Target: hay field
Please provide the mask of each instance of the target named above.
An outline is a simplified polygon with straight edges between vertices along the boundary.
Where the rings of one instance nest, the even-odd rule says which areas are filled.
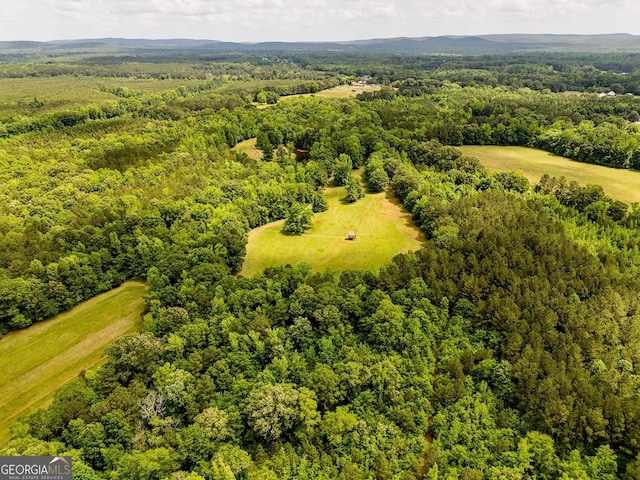
[[[88,300],[70,310],[45,321],[33,325],[25,329],[11,332],[0,340],[0,413],[0,445],[9,441],[9,427],[18,417],[47,406],[57,389],[74,378],[83,370],[94,368],[102,362],[101,354],[106,346],[120,336],[141,329],[141,317],[144,307],[143,297],[147,286],[141,281],[128,281],[119,287]]]
[[[564,176],[569,181],[574,180],[583,185],[592,184],[601,185],[608,196],[627,203],[640,202],[640,172],[595,165],[574,161],[545,151],[523,147],[503,146],[461,146],[460,148],[464,154],[476,157],[483,165],[492,170],[503,171],[521,170],[532,183],[537,183],[544,173],[557,177]]]

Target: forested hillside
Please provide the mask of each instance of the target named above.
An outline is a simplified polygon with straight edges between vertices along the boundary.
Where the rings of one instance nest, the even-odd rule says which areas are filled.
[[[188,66],[190,72],[211,70],[211,78],[148,78],[136,87],[120,76],[125,64],[4,65],[2,72],[34,71],[93,93],[79,100],[3,96],[0,105],[0,326],[2,333],[38,322],[133,277],[145,278],[149,288],[142,332],[122,337],[108,347],[104,366],[85,373],[59,391],[50,407],[18,422],[3,455],[70,454],[74,459],[74,479],[556,479],[634,479],[640,477],[640,253],[639,209],[607,197],[599,187],[547,176],[532,185],[520,173],[492,173],[454,147],[461,144],[532,145],[587,162],[634,169],[640,161],[639,102],[636,96],[597,97],[594,83],[571,96],[522,83],[532,77],[504,56],[497,85],[480,77],[472,82],[468,67],[478,59],[460,59],[459,80],[444,80],[438,69],[404,71],[401,59],[385,59],[371,71],[366,54],[354,73],[334,53],[327,61],[311,55],[303,62],[265,58]],[[379,271],[315,271],[295,260],[248,278],[240,275],[249,230],[269,222],[321,210],[326,185],[351,183],[350,170],[363,167],[369,192],[385,191],[403,204],[427,239],[422,250],[397,256]],[[348,100],[307,96],[278,102],[279,96],[349,83],[364,76],[387,87]],[[254,160],[230,147],[255,136],[265,160]],[[309,160],[294,161],[293,149],[308,150]]]
[[[103,52],[107,49],[133,55],[147,55],[154,52],[170,49],[194,56],[222,52],[252,52],[294,51],[313,52],[355,52],[362,54],[367,52],[405,54],[496,54],[512,52],[598,52],[636,52],[640,41],[637,35],[620,33],[593,35],[549,34],[500,34],[478,35],[451,35],[416,37],[381,38],[335,42],[329,41],[275,42],[228,42],[213,40],[175,39],[154,39],[100,38],[41,42],[31,41],[0,41],[0,52],[12,59],[38,55],[50,55],[54,52],[82,54],[88,51]]]

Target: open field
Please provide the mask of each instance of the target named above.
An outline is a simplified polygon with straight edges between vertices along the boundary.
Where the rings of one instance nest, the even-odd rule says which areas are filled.
[[[315,94],[316,96],[330,98],[352,98],[361,93],[366,91],[369,92],[380,90],[381,86],[362,88],[364,87],[353,87],[349,85],[341,85],[333,88],[321,91]]]
[[[341,201],[345,194],[343,187],[333,187],[326,190],[328,210],[314,215],[311,229],[301,236],[289,236],[281,233],[282,221],[267,224],[250,232],[246,259],[240,274],[247,276],[257,273],[268,267],[289,264],[307,263],[316,270],[323,271],[327,269],[335,271],[342,271],[351,269],[376,271],[396,254],[419,249],[424,239],[421,233],[413,224],[409,214],[404,211],[398,203],[389,199],[385,193],[369,194],[351,205]],[[357,238],[354,242],[345,239],[349,230],[355,230]]]
[[[280,97],[279,101],[285,101],[301,97],[315,97],[332,98],[336,99],[341,98],[354,98],[359,94],[365,91],[370,92],[380,90],[381,86],[371,87],[363,88],[365,87],[353,87],[349,85],[341,85],[328,89],[319,91],[315,93],[308,93],[288,95]],[[262,109],[271,107],[275,104],[263,104],[253,103],[257,108]]]
[[[627,203],[640,202],[640,172],[613,168],[590,164],[575,161],[540,150],[523,147],[485,146],[464,146],[459,147],[464,154],[478,158],[483,165],[492,170],[505,171],[521,170],[531,182],[537,183],[544,173],[557,177],[565,176],[568,181],[574,180],[583,185],[590,184],[596,184],[601,185],[608,196]]]
[[[328,98],[352,98],[365,91],[370,92],[380,90],[381,86],[362,88],[364,87],[353,87],[349,85],[339,85],[339,86],[313,93],[300,94],[281,97],[280,101],[300,97],[314,96]]]
[[[75,377],[83,370],[90,369],[100,364],[102,351],[110,342],[124,334],[138,330],[141,326],[141,314],[144,308],[143,295],[146,290],[145,284],[138,281],[129,281],[117,288],[86,301],[71,310],[22,330],[11,332],[0,340],[0,413],[0,444],[5,444],[9,439],[9,427],[18,417],[46,406],[57,389]]]
[[[231,149],[234,151],[243,152],[247,154],[251,159],[256,160],[262,160],[264,156],[263,152],[256,147],[257,138],[253,137],[237,144]],[[290,160],[295,160],[296,156],[292,152],[289,156]],[[274,159],[275,157],[277,152],[274,152]]]
[[[156,79],[95,77],[70,76],[63,75],[51,77],[0,78],[0,113],[13,113],[17,111],[24,114],[49,112],[67,106],[79,105],[92,103],[101,104],[106,102],[121,99],[114,94],[100,90],[121,87],[135,92],[150,93],[159,93],[182,86],[203,84],[206,82],[199,80],[171,79],[161,80]],[[28,104],[36,98],[44,104],[36,109],[31,108]]]
[[[263,153],[256,148],[256,138],[254,137],[246,140],[235,145],[232,150],[246,153],[251,159],[257,160],[261,160],[263,157]]]

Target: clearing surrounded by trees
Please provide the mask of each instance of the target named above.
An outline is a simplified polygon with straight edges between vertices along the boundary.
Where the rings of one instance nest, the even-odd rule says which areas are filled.
[[[521,170],[532,183],[537,183],[544,174],[557,177],[564,176],[568,182],[574,180],[583,185],[596,184],[602,186],[606,194],[617,200],[630,203],[635,202],[640,202],[640,172],[624,169],[619,169],[575,161],[541,150],[517,146],[475,146],[467,145],[459,147],[465,155],[476,157],[483,165],[492,170],[505,171]]]
[[[292,236],[281,233],[282,220],[259,227],[250,232],[247,247],[247,255],[240,274],[247,276],[257,273],[268,267],[289,264],[307,263],[316,270],[322,271],[326,269],[341,271],[353,269],[375,271],[390,260],[396,254],[419,249],[424,238],[421,232],[413,225],[410,215],[384,193],[370,194],[354,203],[344,203],[345,187],[331,187],[326,190],[328,210],[313,216],[311,229],[302,235]],[[357,239],[353,241],[346,241],[347,233],[351,230],[357,231]]]
[[[254,137],[243,141],[235,145],[232,150],[245,153],[253,160],[261,160],[263,157],[263,152],[257,149],[256,144],[256,138]]]
[[[317,93],[310,93],[290,95],[282,97],[281,100],[285,100],[293,98],[302,97],[314,96],[328,98],[354,98],[359,94],[365,91],[370,92],[381,90],[381,86],[377,85],[374,87],[353,87],[350,85],[338,85],[338,86],[316,92]]]

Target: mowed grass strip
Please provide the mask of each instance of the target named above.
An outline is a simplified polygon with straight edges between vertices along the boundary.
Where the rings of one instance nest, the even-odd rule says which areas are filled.
[[[574,180],[582,185],[593,184],[601,185],[608,196],[627,203],[640,202],[640,172],[631,170],[619,169],[574,161],[545,151],[523,147],[501,146],[464,146],[459,147],[463,153],[477,158],[486,167],[492,170],[503,171],[509,171],[520,170],[532,183],[537,183],[544,174],[558,177],[565,176],[568,182]]]
[[[386,193],[370,194],[352,204],[344,203],[345,191],[343,187],[333,187],[326,190],[328,210],[314,215],[311,229],[301,236],[289,236],[281,233],[283,221],[274,222],[255,229],[249,235],[246,259],[240,274],[247,276],[257,273],[268,267],[290,264],[308,263],[314,270],[321,271],[328,269],[335,271],[342,271],[351,269],[376,271],[383,265],[390,261],[396,254],[420,249],[424,240],[422,233],[413,224],[410,215],[396,202],[387,197]],[[358,237],[353,241],[346,240],[349,230],[354,230]]]
[[[105,347],[115,339],[125,334],[139,330],[142,322],[141,315],[144,308],[143,296],[146,290],[145,283],[138,281],[128,281],[119,287],[99,295],[49,320],[35,324],[25,329],[11,332],[0,340],[0,440],[0,444],[6,444],[9,439],[9,427],[18,417],[46,406],[51,400],[55,391],[84,370],[94,368],[102,362],[101,355]]]

